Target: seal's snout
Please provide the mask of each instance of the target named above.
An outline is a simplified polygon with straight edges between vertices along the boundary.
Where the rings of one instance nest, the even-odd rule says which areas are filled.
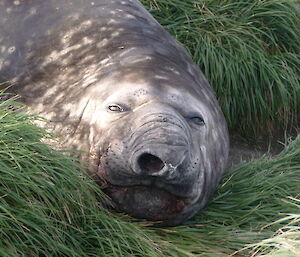
[[[158,157],[149,153],[144,153],[142,154],[141,154],[137,161],[138,165],[138,166],[142,172],[142,173],[147,174],[153,174],[158,172],[162,170],[165,166],[164,162]]]
[[[166,147],[161,146],[153,145],[150,147],[148,145],[147,150],[143,150],[134,155],[131,165],[133,172],[139,176],[156,177],[161,177],[167,180],[172,179],[174,175],[178,172],[178,167],[186,160],[187,156],[187,151],[186,147],[172,147],[168,145],[164,146]],[[156,149],[149,149],[151,147]],[[160,148],[158,150],[155,148]]]

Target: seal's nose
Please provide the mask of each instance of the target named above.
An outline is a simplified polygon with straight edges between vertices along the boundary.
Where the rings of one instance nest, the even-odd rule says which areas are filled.
[[[144,174],[152,174],[158,172],[163,169],[165,165],[163,161],[158,157],[149,153],[144,153],[140,155],[137,161],[139,167]]]

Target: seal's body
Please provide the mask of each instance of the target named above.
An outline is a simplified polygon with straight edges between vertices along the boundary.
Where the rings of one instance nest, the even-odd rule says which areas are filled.
[[[33,0],[21,1],[1,0],[0,5],[0,81],[9,81],[13,84],[12,88],[32,111],[48,118],[53,130],[61,134],[64,147],[82,150],[89,154],[82,156],[89,172],[116,204],[116,208],[134,216],[156,221],[164,225],[178,225],[192,216],[203,207],[217,186],[226,165],[228,154],[228,133],[222,113],[212,90],[201,72],[182,48],[154,19],[137,0],[96,0],[92,1],[80,0]]]

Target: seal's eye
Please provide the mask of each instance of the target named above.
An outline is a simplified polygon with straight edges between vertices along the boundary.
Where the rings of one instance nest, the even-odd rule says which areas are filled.
[[[111,105],[107,105],[109,106],[107,107],[109,111],[114,112],[124,112],[125,110],[125,108],[118,104],[109,104]]]
[[[204,119],[200,116],[194,116],[189,119],[195,124],[201,126],[205,125]]]

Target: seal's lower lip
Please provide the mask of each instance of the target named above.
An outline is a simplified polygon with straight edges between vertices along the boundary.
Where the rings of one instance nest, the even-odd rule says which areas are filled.
[[[109,183],[103,190],[107,195],[111,197],[116,206],[117,211],[125,212],[136,218],[143,218],[149,220],[156,221],[160,221],[169,220],[174,218],[184,210],[185,206],[189,204],[190,200],[186,198],[179,197],[162,189],[150,186],[116,186]]]

